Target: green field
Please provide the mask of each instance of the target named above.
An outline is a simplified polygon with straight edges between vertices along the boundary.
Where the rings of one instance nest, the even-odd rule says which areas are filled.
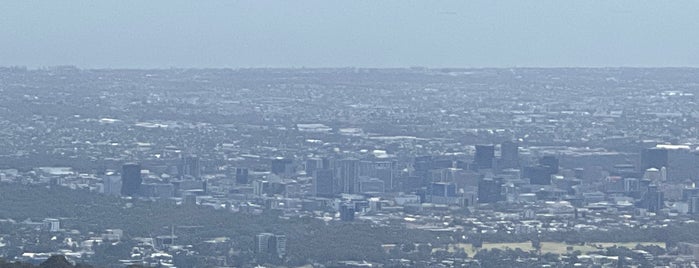
[[[646,245],[657,245],[664,248],[666,243],[656,242],[636,242],[614,243],[588,243],[584,245],[571,245],[561,242],[541,242],[541,249],[542,253],[566,254],[568,247],[572,247],[572,251],[580,250],[582,253],[586,253],[599,250],[601,248],[605,248],[615,246],[634,248],[637,244]],[[505,248],[515,249],[519,248],[525,251],[529,251],[534,250],[530,242],[522,242],[520,243],[483,243],[482,249],[507,249]],[[449,250],[450,251],[457,249],[464,249],[469,256],[473,256],[476,252],[474,248],[469,244],[459,243],[461,244],[454,244],[450,245]]]

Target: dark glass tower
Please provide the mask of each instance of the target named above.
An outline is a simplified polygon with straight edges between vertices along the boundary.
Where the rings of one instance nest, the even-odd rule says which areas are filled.
[[[650,168],[654,168],[659,169],[663,167],[668,167],[668,150],[661,148],[648,148],[641,151],[641,173]]]
[[[493,160],[495,156],[495,149],[494,145],[476,145],[475,148],[476,149],[474,162],[479,169],[487,169],[492,168]]]
[[[133,196],[137,194],[142,183],[141,170],[141,166],[136,163],[127,163],[122,166],[122,170],[121,177],[122,181],[121,196]]]
[[[499,179],[486,178],[479,181],[478,186],[478,191],[477,195],[478,199],[478,203],[493,203],[504,200],[502,193],[502,188],[503,184],[501,180]]]
[[[543,156],[539,161],[540,166],[548,167],[549,170],[551,174],[555,174],[559,172],[559,159],[555,156],[550,155],[546,156]]]
[[[320,169],[314,171],[313,176],[313,189],[316,196],[327,197],[331,197],[335,194],[334,185],[334,177],[333,170],[327,169]]]
[[[510,141],[506,141],[501,144],[501,158],[503,167],[508,168],[515,168],[519,166],[519,146],[517,143]]]
[[[236,183],[239,184],[247,184],[249,181],[249,173],[247,168],[236,168]]]

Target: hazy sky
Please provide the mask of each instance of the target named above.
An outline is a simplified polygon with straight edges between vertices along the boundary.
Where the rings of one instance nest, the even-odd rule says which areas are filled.
[[[0,4],[0,66],[21,65],[32,67],[69,64],[81,67],[155,68],[180,67],[400,67],[413,66],[446,67],[576,66],[699,66],[699,1],[619,1],[567,0],[535,1],[522,0],[458,1],[380,1],[376,0],[318,1],[295,0],[273,1],[167,1],[163,0],[133,1],[55,1],[2,0]]]

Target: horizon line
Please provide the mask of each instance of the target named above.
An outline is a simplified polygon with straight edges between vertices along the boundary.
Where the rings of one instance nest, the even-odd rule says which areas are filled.
[[[450,69],[459,70],[512,69],[699,69],[699,65],[695,66],[634,66],[630,65],[610,66],[480,66],[476,67],[472,66],[466,66],[460,67],[456,66],[446,67],[422,66],[383,66],[379,67],[365,66],[263,66],[249,66],[245,67],[241,66],[236,67],[222,66],[200,67],[202,66],[181,66],[159,67],[140,67],[136,66],[128,67],[94,67],[89,67],[67,64],[60,64],[56,65],[37,66],[15,65],[0,65],[0,69],[48,70],[55,69],[98,70],[330,70],[353,69],[382,70],[446,70]]]

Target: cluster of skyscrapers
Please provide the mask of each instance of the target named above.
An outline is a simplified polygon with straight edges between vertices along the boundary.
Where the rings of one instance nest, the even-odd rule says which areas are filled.
[[[387,161],[361,161],[357,159],[343,159],[339,160],[323,159],[311,159],[306,162],[306,172],[311,173],[313,177],[313,191],[316,196],[330,197],[343,193],[348,194],[371,193],[381,193],[387,190],[393,189],[394,185],[393,162]]]

